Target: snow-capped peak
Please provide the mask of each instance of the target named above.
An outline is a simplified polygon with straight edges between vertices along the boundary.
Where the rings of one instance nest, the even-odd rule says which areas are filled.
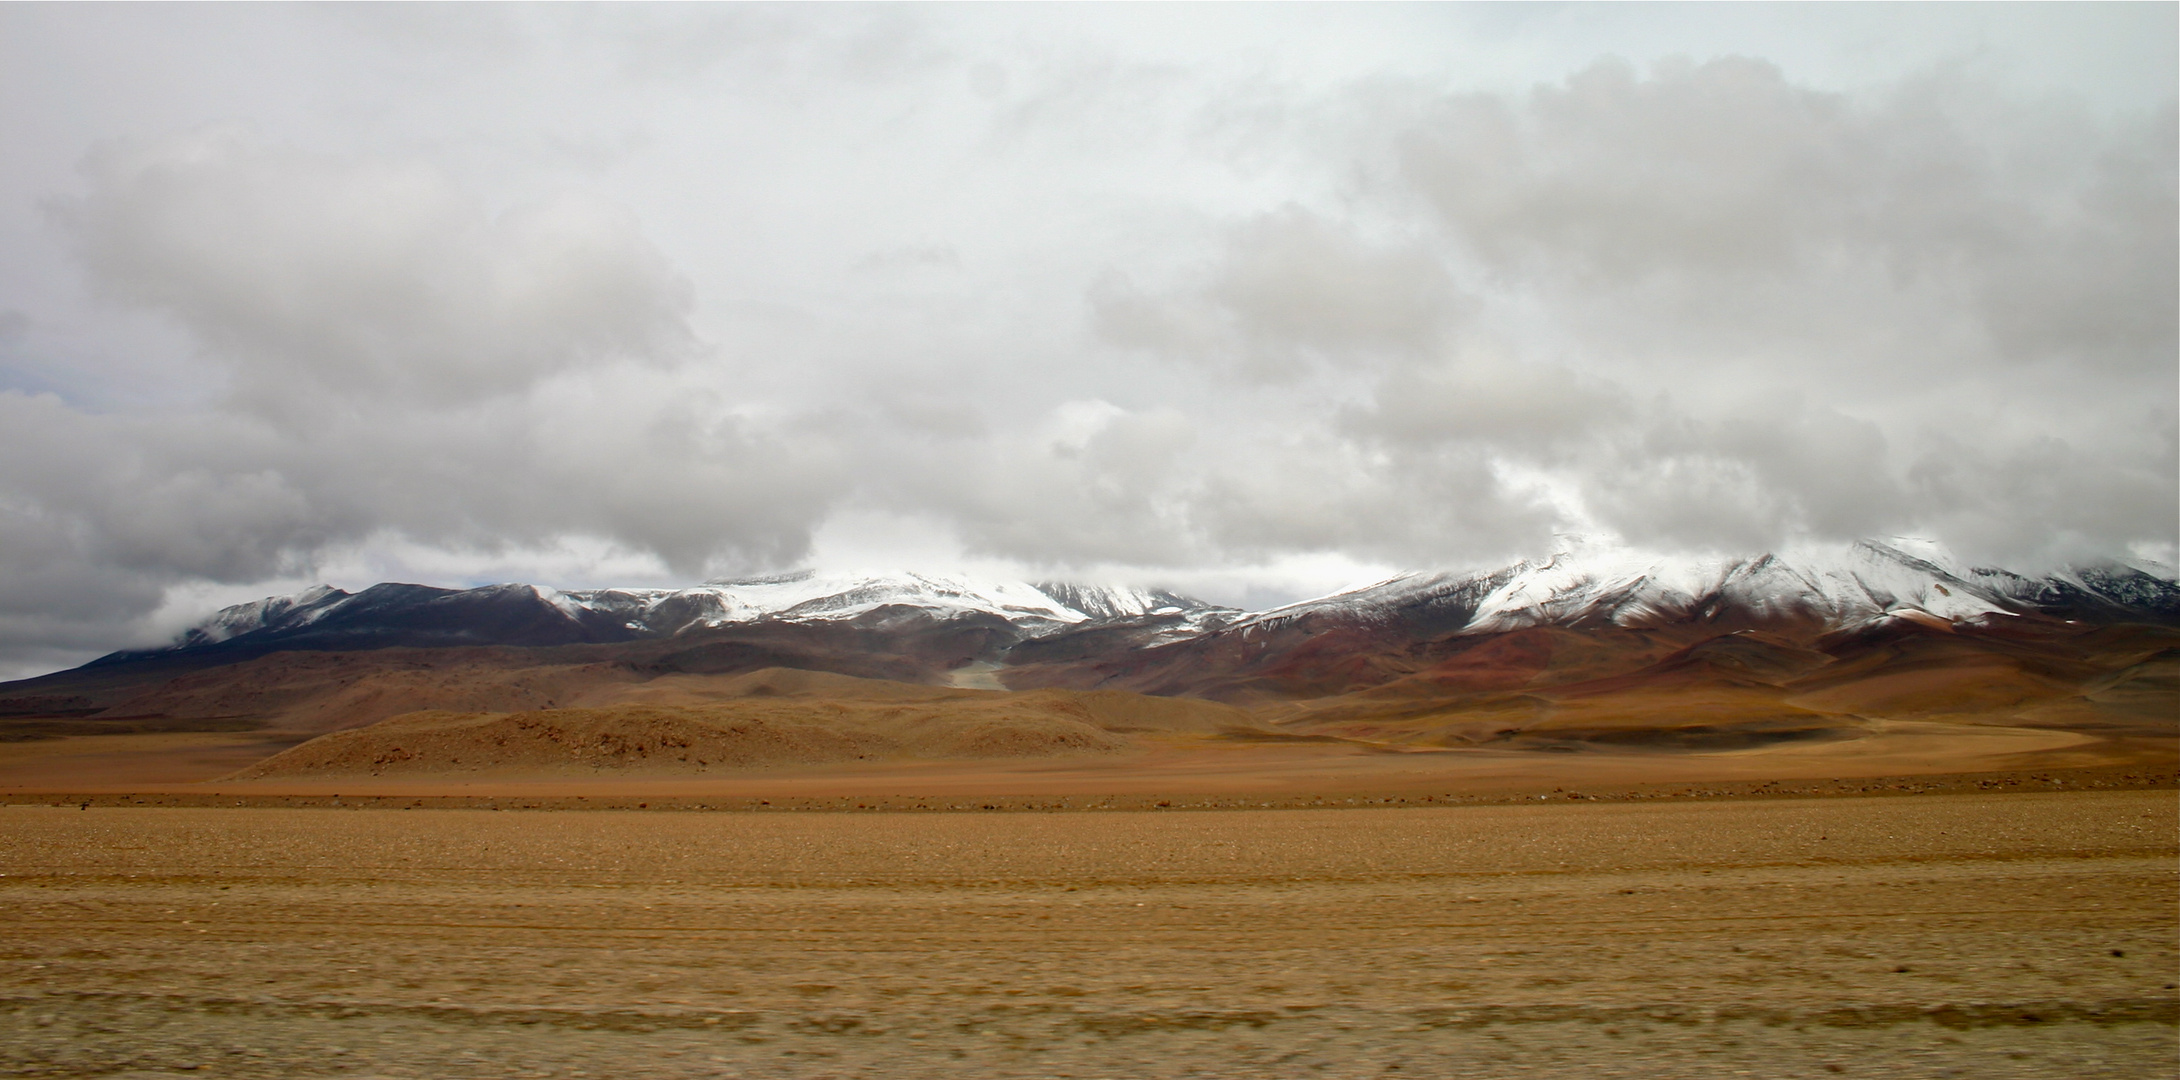
[[[882,609],[897,608],[943,619],[978,614],[996,616],[1032,633],[1099,620],[1149,614],[1168,608],[1176,612],[1203,610],[1208,605],[1173,593],[1116,586],[1041,583],[897,571],[846,573],[801,572],[708,582],[696,587],[674,590],[602,590],[565,594],[573,601],[652,632],[672,633],[693,625],[721,625],[773,618],[797,621],[854,619]]]
[[[1123,620],[1137,621],[1143,643],[1169,642],[1226,626],[1247,632],[1320,616],[1360,622],[1396,622],[1428,634],[1485,633],[1539,626],[1642,626],[1730,616],[1740,620],[1810,622],[1841,630],[1900,618],[1935,624],[1992,623],[2034,613],[2069,618],[2180,623],[2180,587],[2171,574],[2120,561],[2073,567],[2036,577],[1964,565],[1931,542],[1865,541],[1755,556],[1668,556],[1597,544],[1569,543],[1551,557],[1480,572],[1412,572],[1369,586],[1246,616],[1162,590],[900,572],[822,573],[809,571],[711,582],[685,589],[560,590],[532,585],[496,585],[461,591],[385,583],[353,595],[325,586],[227,608],[180,636],[175,648],[211,646],[245,637],[268,644],[305,637],[320,641],[545,644],[651,637],[770,620],[793,623],[994,618],[1028,639]]]
[[[1525,561],[1492,571],[1403,574],[1380,583],[1246,617],[1235,624],[1276,624],[1314,613],[1335,613],[1356,619],[1417,618],[1422,611],[1457,632],[1486,633],[1539,625],[1647,625],[1728,611],[1756,619],[1803,619],[1841,629],[1904,616],[1959,624],[2011,618],[2026,612],[2076,606],[2172,612],[2180,603],[2180,588],[2170,578],[2122,563],[2072,568],[2039,578],[1965,566],[1932,540],[1887,539],[1753,556],[1672,556],[1576,542],[1540,562]]]
[[[214,644],[270,626],[306,623],[322,615],[326,609],[350,595],[342,591],[322,584],[289,596],[274,596],[224,608],[205,621],[183,632],[178,642],[183,647]]]

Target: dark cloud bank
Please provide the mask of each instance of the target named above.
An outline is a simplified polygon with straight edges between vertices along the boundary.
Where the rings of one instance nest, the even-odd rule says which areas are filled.
[[[1899,532],[1937,537],[1968,556],[2028,564],[2100,554],[2172,558],[2176,531],[2176,120],[2170,95],[2111,110],[1937,65],[1852,92],[1811,88],[1761,58],[1594,60],[1519,88],[1477,90],[1362,73],[1314,85],[1054,51],[1031,63],[958,26],[804,27],[775,17],[733,50],[632,71],[630,45],[581,54],[568,27],[532,27],[441,63],[563,73],[607,98],[571,121],[485,101],[476,115],[608,147],[599,154],[457,153],[458,122],[406,137],[234,115],[78,132],[74,172],[33,191],[17,215],[45,239],[8,270],[0,390],[0,662],[20,673],[156,634],[198,597],[362,567],[459,578],[464,566],[668,580],[888,552],[894,529],[941,537],[963,561],[1241,590],[1317,559],[1347,567],[1471,565],[1536,552],[1571,530],[1658,550],[1743,550]],[[105,318],[151,325],[163,366],[131,368],[130,339],[70,329]],[[321,25],[332,49],[405,56],[404,45]],[[704,140],[716,105],[725,159],[672,147]],[[34,277],[81,282],[80,299],[20,286]],[[165,373],[135,397],[110,389],[138,369]],[[852,176],[833,166],[839,143],[860,146]]]

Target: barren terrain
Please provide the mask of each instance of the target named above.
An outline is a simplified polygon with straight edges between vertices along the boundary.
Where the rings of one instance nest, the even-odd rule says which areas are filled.
[[[2180,744],[2180,637],[2167,627],[2045,625],[2013,631],[1909,627],[1848,636],[1692,627],[1527,630],[1469,640],[1292,627],[1103,658],[1058,641],[1010,666],[962,662],[951,637],[898,656],[803,650],[794,669],[750,641],[274,654],[192,671],[125,663],[19,684],[0,717],[1,1044],[18,1076],[1177,1077],[1825,1076],[2130,1077],[2171,1074],[2180,1020],[2175,786]]]
[[[11,922],[0,964],[0,1038],[12,1076],[836,1076],[1813,1076],[2136,1077],[2170,1074],[2176,1041],[2175,798],[2156,791],[1398,809],[1065,813],[523,812],[0,807],[0,897]]]
[[[176,672],[184,657],[95,665],[13,685],[0,710],[0,794],[140,794],[213,781],[218,792],[571,797],[608,789],[695,798],[1021,799],[1160,795],[1176,802],[1306,803],[1321,797],[1432,797],[1649,785],[1781,782],[2090,769],[2170,776],[2180,752],[2180,630],[2148,625],[2079,626],[2047,618],[1970,628],[1902,621],[1849,632],[1785,622],[1760,629],[1703,622],[1445,635],[1399,623],[1293,624],[1134,649],[1042,640],[1016,647],[1007,666],[968,660],[970,630],[772,627],[775,640],[743,641],[726,629],[648,642],[542,648],[466,647],[280,652]]]

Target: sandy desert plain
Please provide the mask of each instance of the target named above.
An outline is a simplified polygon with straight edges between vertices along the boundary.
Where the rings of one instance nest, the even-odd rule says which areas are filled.
[[[1654,1077],[2136,1077],[2174,1075],[2180,1054],[2180,851],[2169,631],[2060,677],[2059,661],[1900,661],[1820,686],[1753,661],[1800,647],[1733,638],[1734,664],[1667,640],[1625,664],[1644,676],[1479,667],[1479,648],[1429,668],[1433,706],[1382,679],[1360,694],[1216,702],[1054,687],[997,691],[786,670],[625,678],[578,655],[459,651],[284,654],[107,691],[98,717],[19,718],[0,750],[0,1075],[31,1077]],[[1553,656],[1590,656],[1565,636]]]

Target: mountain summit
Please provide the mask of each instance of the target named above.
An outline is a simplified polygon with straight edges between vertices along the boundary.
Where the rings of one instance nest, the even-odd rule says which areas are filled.
[[[899,626],[977,622],[1001,631],[1009,642],[1092,624],[1141,622],[1185,633],[1239,614],[1181,594],[1122,586],[1024,582],[909,573],[823,574],[808,571],[717,581],[682,589],[611,589],[564,591],[537,585],[501,584],[459,590],[387,582],[353,593],[322,585],[291,596],[271,597],[226,608],[181,634],[168,648],[110,654],[93,663],[109,663],[205,650],[239,653],[287,649],[340,650],[402,646],[547,646],[643,640],[737,627],[828,624],[877,631]]]
[[[1577,545],[1546,558],[1478,572],[1419,572],[1272,610],[1242,613],[1165,590],[904,573],[826,574],[808,571],[667,589],[560,590],[518,583],[457,590],[385,583],[354,593],[323,587],[228,608],[160,650],[114,654],[78,669],[0,686],[0,712],[53,731],[104,730],[118,724],[270,725],[307,735],[422,714],[564,713],[590,740],[641,729],[636,714],[581,712],[601,708],[761,710],[723,700],[824,697],[852,681],[884,700],[863,736],[923,747],[932,724],[960,724],[978,693],[1033,694],[956,733],[990,754],[1106,752],[1204,703],[1217,703],[1216,738],[1263,741],[1296,737],[1392,747],[1727,749],[1865,737],[1892,721],[2067,730],[2084,739],[2170,738],[2180,680],[2180,586],[2163,566],[2110,562],[2033,575],[1965,564],[1926,544],[1873,541],[1749,557],[1658,557]],[[1131,718],[1087,736],[1068,725],[1116,701]],[[915,724],[894,713],[899,701],[951,702]]]
[[[1815,623],[1832,630],[1851,629],[1898,618],[1947,623],[1988,623],[2031,614],[2086,621],[2180,622],[2180,589],[2169,566],[2112,562],[2068,568],[2038,576],[1961,564],[1933,545],[1863,540],[1843,548],[1741,557],[1657,557],[1610,549],[1578,549],[1485,572],[1404,574],[1373,585],[1252,615],[1240,624],[1275,624],[1315,614],[1351,618],[1424,617],[1458,632],[1487,633],[1537,626],[1637,626],[1696,620],[1789,621]]]
[[[1867,540],[1840,548],[1742,557],[1658,557],[1584,546],[1488,571],[1407,573],[1361,588],[1250,614],[1173,592],[1122,586],[1005,580],[911,573],[822,574],[814,571],[717,581],[688,588],[563,591],[536,585],[505,584],[458,590],[389,583],[352,593],[324,586],[226,608],[162,649],[111,654],[94,664],[211,650],[225,653],[467,645],[544,646],[676,638],[737,628],[834,627],[881,635],[935,626],[984,628],[978,658],[1000,661],[1024,645],[1023,656],[1149,648],[1213,634],[1252,634],[1277,628],[1400,624],[1408,637],[1498,633],[1530,627],[1648,627],[1686,623],[1759,626],[1789,623],[1825,631],[1855,630],[1903,620],[1934,626],[1995,626],[2025,618],[2180,625],[2180,589],[2169,567],[2112,561],[2036,575],[1962,564],[1931,545]]]

